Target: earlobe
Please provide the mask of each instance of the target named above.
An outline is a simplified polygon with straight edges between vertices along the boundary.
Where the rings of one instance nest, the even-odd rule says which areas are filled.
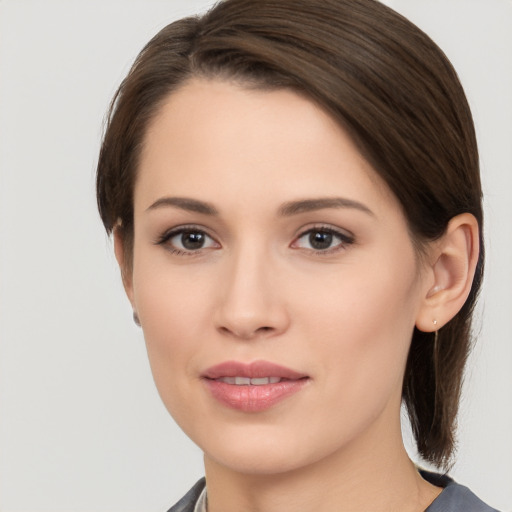
[[[113,234],[115,256],[119,266],[121,274],[123,285],[128,298],[133,307],[134,303],[133,296],[133,285],[131,273],[128,268],[127,259],[125,252],[125,244],[121,226],[117,225],[114,229]]]
[[[429,269],[433,277],[433,283],[427,291],[421,305],[416,322],[416,326],[420,331],[430,332],[439,329],[456,315],[464,304],[470,292],[477,264],[479,252],[479,227],[476,218],[467,212],[451,219],[444,235],[434,243],[432,262]]]

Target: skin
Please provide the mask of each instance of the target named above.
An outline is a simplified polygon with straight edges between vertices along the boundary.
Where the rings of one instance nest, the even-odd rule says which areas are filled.
[[[115,235],[116,253],[123,272],[126,291],[143,327],[151,367],[160,396],[177,423],[204,452],[210,512],[251,511],[421,511],[441,492],[421,478],[403,448],[400,426],[401,387],[410,340],[415,325],[428,331],[441,326],[460,308],[467,295],[477,255],[477,228],[469,214],[453,220],[445,236],[420,259],[414,249],[400,204],[343,131],[323,110],[291,90],[261,91],[222,81],[193,79],[169,97],[148,128],[135,187],[134,202],[135,239],[132,269],[125,268],[122,237]],[[246,362],[267,360],[308,375],[308,382],[299,392],[263,412],[251,413],[230,409],[213,398],[200,377],[208,367],[230,360]],[[165,233],[183,227],[206,234],[203,248],[185,250],[179,232],[163,241]],[[344,203],[283,214],[283,206],[291,202],[335,198],[350,200]],[[314,250],[309,232],[338,231],[328,249]],[[197,204],[167,198],[187,198],[207,204],[217,212],[198,211]]]

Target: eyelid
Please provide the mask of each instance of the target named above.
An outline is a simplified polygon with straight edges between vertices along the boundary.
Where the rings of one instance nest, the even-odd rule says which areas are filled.
[[[295,238],[298,238],[309,232],[317,230],[330,232],[339,236],[345,239],[355,241],[355,236],[350,230],[333,225],[329,223],[313,222],[301,226],[296,232]]]
[[[193,232],[202,233],[215,242],[216,245],[220,248],[220,244],[214,236],[210,234],[208,229],[202,226],[193,224],[186,224],[184,225],[180,225],[166,230],[154,240],[154,245],[164,245],[176,236],[186,232]],[[174,254],[185,255],[189,255],[191,256],[200,254],[202,251],[212,249],[211,247],[200,248],[196,250],[190,250],[173,247],[169,247],[168,250]]]
[[[355,243],[355,236],[350,232],[346,230],[326,224],[316,224],[308,227],[302,227],[294,239],[290,246],[295,249],[303,249],[316,254],[325,255],[345,249],[346,247]],[[312,248],[310,249],[294,246],[298,240],[311,233],[316,231],[329,233],[341,240],[340,243],[330,248],[320,250]]]

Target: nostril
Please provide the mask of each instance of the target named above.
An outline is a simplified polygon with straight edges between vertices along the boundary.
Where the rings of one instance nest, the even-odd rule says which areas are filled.
[[[272,332],[276,329],[269,326],[264,326],[257,328],[254,330],[237,330],[224,326],[219,327],[219,331],[225,334],[231,335],[243,339],[251,339],[260,334],[260,335],[265,333]]]

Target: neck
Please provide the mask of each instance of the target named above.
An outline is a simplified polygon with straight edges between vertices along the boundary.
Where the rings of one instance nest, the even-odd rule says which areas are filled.
[[[253,474],[234,471],[205,456],[205,464],[208,493],[208,512],[281,512],[288,509],[297,512],[389,512],[423,512],[442,490],[422,479],[404,450],[399,423],[392,436],[383,436],[377,428],[349,446],[307,466],[276,474]]]

